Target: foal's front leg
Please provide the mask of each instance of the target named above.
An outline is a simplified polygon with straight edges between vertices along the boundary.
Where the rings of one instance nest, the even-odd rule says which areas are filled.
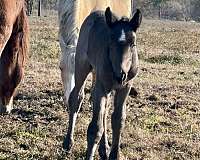
[[[132,87],[128,85],[123,88],[116,90],[115,96],[114,99],[114,111],[111,118],[112,128],[112,144],[111,151],[109,157],[110,160],[115,160],[119,159],[119,151],[121,135],[121,131],[123,131],[125,119],[126,119],[126,105],[125,103],[131,88]]]
[[[109,111],[111,100],[111,95],[108,95],[107,97],[106,104],[106,108],[104,116],[104,131],[102,137],[100,141],[98,152],[99,152],[100,158],[102,160],[107,160],[109,156],[110,148],[108,140],[107,131],[107,116]]]
[[[74,142],[74,138],[73,137],[74,133],[75,125],[79,110],[80,110],[81,105],[84,98],[84,92],[80,93],[82,92],[75,87],[72,91],[69,98],[69,107],[68,105],[69,111],[69,118],[67,134],[65,138],[64,137],[63,147],[66,151],[70,151],[72,147]]]
[[[90,65],[86,62],[80,61],[83,60],[79,57],[77,57],[76,65],[75,78],[75,86],[72,91],[69,97],[69,107],[68,105],[69,111],[69,121],[67,134],[64,140],[63,144],[63,148],[68,151],[70,151],[72,147],[73,143],[73,137],[75,125],[78,114],[79,111],[84,98],[84,84],[85,80],[91,69]],[[78,54],[77,56],[79,56]]]
[[[106,95],[101,85],[97,81],[94,89],[92,98],[93,104],[93,117],[91,122],[89,125],[87,133],[87,152],[86,159],[89,160],[93,160],[97,146],[101,138],[104,131],[104,125],[103,125],[106,106]]]

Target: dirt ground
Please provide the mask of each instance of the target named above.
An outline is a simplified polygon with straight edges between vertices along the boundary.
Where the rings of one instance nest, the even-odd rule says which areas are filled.
[[[137,90],[139,94],[135,97],[129,96],[128,101],[126,126],[123,132],[121,148],[123,156],[128,160],[179,160],[200,159],[200,53],[200,24],[195,23],[149,20],[144,20],[141,28],[138,33],[138,48],[140,59],[140,71],[138,77],[134,80],[133,85]],[[62,142],[67,126],[68,116],[63,101],[63,93],[59,67],[59,62],[60,52],[57,33],[58,32],[57,17],[30,17],[31,38],[30,39],[30,51],[24,79],[19,88],[14,103],[14,109],[10,115],[0,115],[0,159],[66,159],[68,160],[75,159],[79,160],[84,159],[86,148],[86,133],[87,127],[91,119],[91,107],[89,102],[91,81],[88,80],[86,87],[87,94],[77,122],[75,134],[75,146],[72,153],[67,155],[62,149]],[[111,142],[110,117],[109,117],[109,138]],[[99,159],[97,154],[96,159]]]

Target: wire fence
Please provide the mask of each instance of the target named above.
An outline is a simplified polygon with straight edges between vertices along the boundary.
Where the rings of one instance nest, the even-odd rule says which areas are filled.
[[[30,15],[35,16],[39,15],[38,14],[42,16],[48,16],[56,14],[56,12],[58,8],[58,0],[26,0],[27,8],[27,13],[30,17]]]
[[[146,18],[153,18],[153,19],[157,18],[161,19],[182,20],[192,20],[199,21],[200,23],[200,9],[199,11],[200,5],[200,1],[198,0],[167,0],[163,1],[159,0],[147,0],[149,1],[143,0],[131,0],[132,2],[132,7],[134,12],[135,8],[139,8],[142,10],[143,14]],[[25,0],[27,1],[28,15],[38,15],[39,1],[41,4],[40,6],[41,10],[41,15],[44,16],[54,15],[56,12],[58,8],[58,1],[60,0]],[[28,12],[31,11],[31,13]]]

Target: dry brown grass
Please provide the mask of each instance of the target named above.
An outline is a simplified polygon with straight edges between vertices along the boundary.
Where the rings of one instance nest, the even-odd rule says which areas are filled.
[[[129,97],[128,102],[126,126],[123,135],[121,148],[123,153],[128,160],[145,159],[153,160],[192,159],[200,159],[200,96],[200,25],[195,23],[144,20],[142,27],[138,34],[138,44],[140,59],[140,73],[133,83],[139,94],[137,97]],[[86,147],[86,130],[91,118],[91,108],[88,101],[89,97],[89,92],[88,92],[78,120],[75,136],[75,146],[72,154],[66,155],[62,150],[62,145],[63,137],[66,131],[68,116],[65,110],[62,98],[63,93],[58,64],[60,52],[57,36],[58,27],[57,24],[57,17],[44,17],[39,19],[36,17],[30,17],[31,31],[31,48],[27,65],[25,78],[19,89],[18,94],[15,99],[15,107],[11,115],[0,115],[0,159],[84,159]],[[87,88],[90,89],[90,81],[88,81]]]

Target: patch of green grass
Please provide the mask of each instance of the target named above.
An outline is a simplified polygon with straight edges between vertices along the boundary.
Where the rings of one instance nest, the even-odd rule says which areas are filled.
[[[144,129],[147,131],[152,132],[156,130],[156,128],[160,125],[158,124],[164,120],[162,120],[163,118],[154,114],[150,115],[147,119],[144,120]]]
[[[8,156],[4,155],[5,154],[0,153],[0,160],[3,160],[8,159]]]
[[[196,67],[200,66],[200,59],[198,59],[188,58],[187,60],[188,64],[193,65],[191,66],[196,66]]]
[[[43,138],[41,139],[46,139],[46,135],[44,130],[37,128],[35,129],[34,129],[30,131],[17,131],[16,134],[17,137],[20,138],[24,139],[25,138],[36,140],[39,139]]]
[[[159,55],[144,59],[145,61],[151,63],[166,64],[170,64],[174,65],[183,64],[185,63],[185,59],[180,56],[181,55],[176,54],[174,55]]]

